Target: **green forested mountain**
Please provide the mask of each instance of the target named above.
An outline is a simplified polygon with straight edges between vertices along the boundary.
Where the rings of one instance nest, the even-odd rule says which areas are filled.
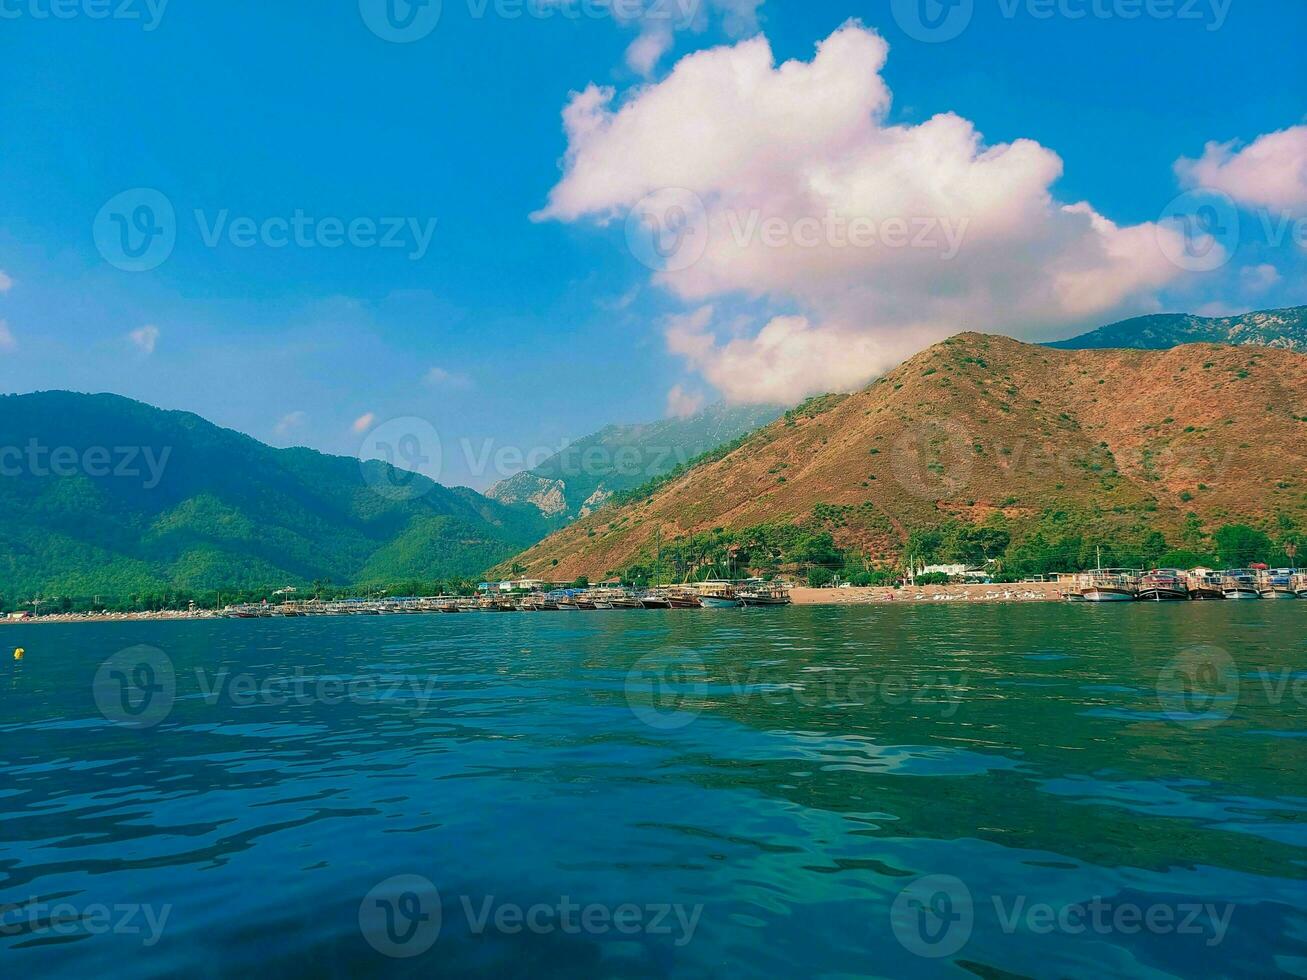
[[[781,415],[782,408],[769,406],[729,406],[718,403],[691,417],[628,425],[611,425],[574,443],[537,467],[494,485],[487,496],[506,504],[529,504],[559,524],[585,516],[617,496],[669,473],[702,455],[772,422]]]
[[[1071,350],[1094,349],[1168,349],[1185,344],[1206,343],[1241,346],[1248,345],[1274,347],[1307,353],[1307,306],[1257,312],[1227,317],[1203,317],[1185,314],[1161,314],[1138,317],[1102,327],[1084,335],[1046,345],[1054,348]]]
[[[0,596],[11,602],[39,591],[49,595],[114,595],[170,588],[195,590],[292,584],[328,580],[344,585],[473,575],[543,536],[543,520],[534,508],[505,506],[464,488],[451,489],[380,463],[324,455],[308,449],[276,449],[188,413],[163,411],[118,396],[45,392],[0,397]]]

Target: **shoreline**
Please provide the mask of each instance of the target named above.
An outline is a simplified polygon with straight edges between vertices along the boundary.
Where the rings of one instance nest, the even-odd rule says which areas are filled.
[[[901,589],[890,587],[874,587],[841,589],[793,588],[791,594],[794,606],[827,606],[870,605],[892,602],[1040,602],[1062,601],[1062,587],[1054,582],[1006,585],[958,585],[905,587]],[[14,626],[44,624],[200,621],[229,619],[216,610],[180,611],[51,614],[24,619],[0,619],[0,626]]]

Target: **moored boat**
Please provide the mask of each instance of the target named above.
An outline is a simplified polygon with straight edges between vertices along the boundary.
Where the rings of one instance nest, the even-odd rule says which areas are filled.
[[[1292,584],[1299,599],[1307,599],[1307,573],[1297,573],[1292,578]]]
[[[792,599],[788,590],[782,586],[772,583],[760,583],[740,590],[739,597],[742,604],[747,607],[762,607],[785,606],[792,604]]]
[[[741,600],[733,585],[728,582],[705,582],[697,585],[696,589],[703,608],[737,608],[741,606]]]
[[[1224,600],[1225,596],[1222,587],[1222,580],[1220,575],[1210,570],[1201,569],[1189,572],[1184,577],[1185,583],[1189,591],[1190,598],[1195,601],[1207,601]]]
[[[1298,591],[1293,582],[1294,572],[1290,569],[1265,570],[1259,577],[1258,587],[1262,598],[1273,600],[1296,600],[1298,596]]]
[[[1151,602],[1184,601],[1189,600],[1189,591],[1178,570],[1168,569],[1155,569],[1144,574],[1139,581],[1138,600]]]
[[[1087,574],[1082,592],[1083,601],[1094,603],[1121,602],[1132,602],[1136,600],[1138,577],[1133,571],[1117,569],[1099,569]]]
[[[668,599],[663,596],[653,593],[645,593],[638,597],[641,604],[644,609],[659,609],[664,610],[672,608]]]
[[[1222,582],[1222,592],[1227,600],[1256,600],[1261,598],[1261,593],[1257,583],[1257,575],[1255,571],[1250,569],[1239,569],[1225,571],[1221,576]]]

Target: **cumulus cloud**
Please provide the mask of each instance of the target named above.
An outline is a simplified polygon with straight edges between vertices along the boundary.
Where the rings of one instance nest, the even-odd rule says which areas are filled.
[[[1246,147],[1240,148],[1237,141],[1223,143],[1209,142],[1198,160],[1183,158],[1176,163],[1176,173],[1186,186],[1221,191],[1243,206],[1271,208],[1297,214],[1307,214],[1307,125],[1299,125],[1259,137]]]
[[[1263,292],[1280,282],[1282,277],[1274,265],[1267,264],[1244,267],[1240,271],[1240,279],[1245,290],[1255,293]]]
[[[449,371],[438,366],[434,366],[425,373],[423,380],[427,386],[435,388],[444,388],[460,390],[466,390],[472,386],[470,379],[463,375]]]
[[[146,325],[128,333],[128,340],[144,355],[152,355],[155,351],[160,334],[159,329],[153,325]]]
[[[294,411],[282,417],[273,428],[278,436],[286,436],[303,427],[309,418],[305,411]]]
[[[372,428],[377,418],[374,413],[368,412],[359,417],[353,422],[351,427],[353,432],[358,433],[363,433]]]
[[[0,293],[4,293],[11,289],[14,284],[14,282],[12,278],[2,270],[0,270]]]
[[[637,27],[639,34],[626,51],[626,64],[635,72],[646,77],[653,74],[664,57],[674,45],[676,32],[686,30],[701,33],[717,22],[730,38],[749,36],[758,30],[758,9],[764,0],[645,0],[636,8],[629,3],[613,5],[614,15]]]
[[[675,187],[688,198],[676,211],[693,219],[672,244],[694,243],[693,261],[654,265],[656,282],[696,309],[693,331],[681,320],[668,326],[668,343],[734,401],[792,401],[817,391],[857,387],[924,344],[967,328],[1040,336],[1107,314],[1155,308],[1154,292],[1183,272],[1166,254],[1181,250],[1177,231],[1154,223],[1120,227],[1083,202],[1059,202],[1050,190],[1063,171],[1058,155],[1029,138],[988,146],[971,122],[947,112],[913,126],[888,123],[891,94],[880,74],[890,50],[881,36],[851,21],[819,45],[814,60],[777,63],[767,39],[759,37],[687,56],[660,83],[639,87],[621,101],[614,90],[593,85],[574,96],[562,114],[568,142],[563,174],[536,220],[613,222],[641,213],[642,203]],[[703,319],[729,300],[760,301],[782,315],[742,332]]]
[[[17,349],[17,342],[6,321],[0,318],[0,352],[9,352]]]
[[[692,417],[703,409],[706,403],[706,399],[701,393],[688,390],[683,386],[678,384],[672,387],[667,394],[667,413],[669,417],[681,419]]]

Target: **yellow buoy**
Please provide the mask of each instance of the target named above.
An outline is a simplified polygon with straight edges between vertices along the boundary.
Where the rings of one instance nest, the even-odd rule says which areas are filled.
[[[13,656],[15,660],[22,660],[26,651],[22,648],[15,648]]]

